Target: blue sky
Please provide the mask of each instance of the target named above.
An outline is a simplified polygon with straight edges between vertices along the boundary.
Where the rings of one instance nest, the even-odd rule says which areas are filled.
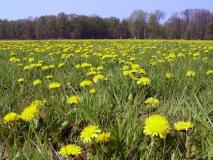
[[[23,18],[26,18],[30,16],[34,17],[44,15],[55,15],[60,12],[82,14],[87,15],[91,15],[95,14],[103,17],[107,17],[114,16],[122,19],[127,17],[131,14],[133,10],[137,9],[141,9],[145,11],[150,12],[159,9],[165,11],[168,18],[172,13],[176,12],[181,11],[188,8],[201,8],[208,9],[213,12],[213,0],[1,0],[0,7],[0,19],[7,19],[11,20]]]

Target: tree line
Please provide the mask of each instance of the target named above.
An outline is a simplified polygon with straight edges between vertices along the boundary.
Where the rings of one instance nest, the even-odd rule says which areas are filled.
[[[71,14],[59,13],[58,15],[42,16],[36,18],[32,18],[16,20],[0,20],[0,39],[94,39],[113,39],[126,38],[149,39],[213,39],[213,13],[208,10],[202,9],[188,9],[178,13],[173,14],[167,21],[162,22],[165,16],[164,12],[159,10],[149,13],[142,10],[135,10],[128,18],[121,20],[115,17],[105,18],[97,16],[90,16]]]

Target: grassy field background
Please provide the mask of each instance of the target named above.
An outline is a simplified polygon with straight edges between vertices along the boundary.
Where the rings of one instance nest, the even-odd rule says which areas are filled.
[[[64,158],[58,153],[60,148],[68,144],[75,144],[82,147],[82,152],[79,156],[67,157],[77,159],[121,159],[170,159],[174,160],[185,159],[213,159],[213,41],[188,41],[166,40],[50,40],[48,41],[0,41],[0,115],[1,119],[0,126],[0,158],[5,159],[36,159],[43,160]],[[144,134],[145,119],[154,114],[159,114],[168,120],[170,127],[169,132],[164,140],[158,136],[152,137]],[[10,111],[19,114],[35,99],[45,101],[44,105],[39,111],[39,115],[31,121],[20,120],[13,122],[5,122],[4,118]],[[98,126],[103,131],[110,132],[110,138],[107,143],[83,143],[80,138],[81,131],[88,125]],[[178,132],[174,127],[174,122],[184,121],[193,123],[193,128],[185,132]],[[77,95],[80,99],[76,105],[67,103],[68,97]],[[158,99],[160,103],[153,106],[144,102],[150,97]],[[138,84],[140,77],[148,77],[152,82],[147,85]],[[80,85],[83,80],[91,80],[94,85],[84,87]],[[60,87],[52,89],[48,87],[51,82],[60,82]],[[188,71],[195,71],[195,76],[187,76]],[[35,85],[35,79],[41,80],[41,84]],[[94,77],[100,75],[104,76],[96,81]],[[96,93],[90,93],[91,89],[95,89]]]

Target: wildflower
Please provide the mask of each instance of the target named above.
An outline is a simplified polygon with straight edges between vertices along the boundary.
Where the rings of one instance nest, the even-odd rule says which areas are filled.
[[[53,82],[49,84],[48,88],[51,89],[60,88],[61,86],[61,84],[57,82]]]
[[[69,144],[71,145],[67,145],[61,148],[59,152],[59,154],[65,157],[72,156],[78,156],[80,153],[81,155],[82,149],[81,147],[74,144]]]
[[[132,69],[139,69],[140,67],[140,65],[138,64],[133,64],[131,65]]]
[[[144,85],[148,85],[152,82],[151,81],[148,77],[141,77],[137,82],[137,84],[141,85],[139,84]]]
[[[3,119],[4,122],[12,122],[17,121],[21,119],[21,116],[14,112],[9,112],[11,113],[6,114],[4,118]]]
[[[17,79],[17,82],[21,83],[24,82],[24,78],[21,78]]]
[[[154,136],[160,136],[160,138],[165,138],[169,131],[169,126],[168,122],[165,117],[155,114],[157,115],[152,115],[145,120],[145,124],[144,131],[145,135]]]
[[[44,66],[40,69],[43,70],[48,70],[49,68],[49,66]]]
[[[24,66],[23,70],[30,70],[34,67],[31,65],[28,65]]]
[[[98,71],[103,70],[103,66],[98,66],[97,69]]]
[[[80,97],[78,96],[70,96],[67,101],[68,104],[75,104],[79,103],[80,99]]]
[[[11,62],[19,62],[21,60],[15,57],[12,57],[8,60]]]
[[[91,67],[93,65],[89,63],[82,63],[81,66],[82,68]]]
[[[78,69],[82,66],[79,64],[78,64],[74,66],[76,67],[74,68]]]
[[[96,89],[93,88],[88,91],[92,94],[96,93]]]
[[[91,71],[87,73],[87,76],[94,75],[98,73],[95,71]]]
[[[124,66],[123,65],[122,70],[128,70],[129,68],[129,66]]]
[[[101,131],[98,127],[93,125],[90,125],[86,127],[81,131],[80,135],[80,139],[85,143],[88,143],[92,141],[92,139],[98,137],[98,135]]]
[[[56,65],[51,64],[53,65],[49,65],[49,69],[50,67],[51,69],[56,67],[54,66]]]
[[[104,76],[100,74],[98,75],[96,75],[93,79],[93,80],[95,83],[99,81],[100,80],[104,79]]]
[[[183,53],[178,53],[178,57],[185,57],[185,54]]]
[[[21,118],[26,121],[31,121],[37,118],[38,118],[39,114],[39,108],[35,105],[31,105],[27,107],[22,111],[21,116]]]
[[[125,77],[126,76],[130,74],[130,71],[129,70],[126,70],[122,71],[122,73]]]
[[[148,105],[154,106],[160,103],[160,101],[158,99],[151,97],[149,98],[143,103],[148,104],[150,104]]]
[[[35,59],[33,58],[29,58],[28,61],[28,62],[32,63],[30,62],[34,62]]]
[[[109,132],[104,132],[102,134],[101,132],[98,136],[98,138],[97,136],[95,140],[97,141],[95,142],[106,143],[110,140],[111,133]]]
[[[213,69],[209,69],[211,70],[207,70],[206,74],[208,75],[213,74]]]
[[[37,79],[33,81],[33,85],[35,86],[38,85],[39,85],[43,82],[39,79]]]
[[[165,75],[166,78],[169,79],[173,78],[175,76],[171,73],[167,72]]]
[[[49,79],[51,79],[53,76],[52,75],[48,75],[44,78]]]
[[[80,85],[81,87],[92,86],[93,84],[93,82],[89,80],[85,80],[81,82]]]
[[[63,68],[61,67],[65,66],[65,63],[60,63],[59,65],[58,63],[58,68]]]
[[[196,72],[191,70],[189,70],[188,72],[187,70],[186,76],[189,77],[195,77],[196,76]]]
[[[191,122],[186,122],[180,121],[176,123],[175,122],[174,126],[177,131],[186,131],[192,128],[193,128],[193,124],[189,123]]]

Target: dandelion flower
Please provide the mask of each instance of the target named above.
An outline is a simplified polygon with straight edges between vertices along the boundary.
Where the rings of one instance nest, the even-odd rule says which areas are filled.
[[[208,75],[213,74],[213,69],[209,69],[211,70],[207,70],[206,74]]]
[[[175,122],[174,126],[177,131],[186,131],[192,128],[193,128],[193,124],[189,123],[191,122],[186,122],[180,121],[176,123]]]
[[[39,79],[37,79],[33,81],[33,85],[35,86],[38,85],[39,85],[43,82]]]
[[[167,72],[165,75],[166,78],[169,79],[174,78],[174,75],[171,73]]]
[[[98,135],[101,131],[98,127],[93,125],[90,125],[86,127],[81,131],[80,135],[80,139],[85,143],[88,143],[92,141],[92,139],[98,137]]]
[[[104,132],[100,134],[99,133],[98,138],[97,136],[95,140],[97,141],[95,142],[102,143],[107,143],[110,139],[111,133],[109,132]]]
[[[11,113],[6,114],[4,118],[3,119],[4,122],[13,122],[17,121],[21,119],[21,116],[14,112],[9,112]]]
[[[81,87],[92,86],[93,84],[93,82],[89,80],[85,80],[81,82],[80,85]]]
[[[149,98],[143,103],[148,104],[150,104],[148,105],[154,106],[160,103],[160,101],[158,99],[151,97]]]
[[[75,104],[79,103],[80,99],[80,97],[78,96],[70,96],[67,101],[68,104]]]
[[[53,82],[51,83],[50,83],[48,87],[50,89],[54,89],[62,87],[61,86],[61,84],[57,82]]]
[[[96,93],[96,89],[94,88],[93,88],[88,91],[92,94]]]
[[[187,70],[186,76],[189,77],[195,77],[196,76],[196,72],[191,70],[189,70],[188,72]]]
[[[51,79],[53,76],[52,75],[48,75],[44,78],[49,79]]]
[[[152,115],[145,120],[145,124],[144,131],[145,135],[148,135],[153,137],[154,136],[160,136],[160,138],[165,138],[169,131],[169,124],[165,117],[155,114],[157,115]]]
[[[65,63],[59,63],[58,66],[58,68],[63,68],[61,67],[65,66]]]
[[[137,84],[141,85],[139,84],[146,86],[144,85],[148,85],[152,82],[151,81],[148,77],[142,77],[137,81]]]
[[[17,79],[17,82],[21,83],[24,82],[24,78],[21,78]]]
[[[82,149],[81,147],[74,144],[69,144],[71,145],[67,145],[61,148],[59,152],[60,155],[65,157],[72,156],[78,156],[80,153],[81,155]]]
[[[21,116],[21,118],[26,121],[31,121],[37,118],[38,118],[39,114],[39,108],[35,105],[31,105],[27,107],[22,111]]]
[[[93,79],[94,82],[96,83],[100,80],[104,79],[104,76],[100,74],[98,75],[96,75]]]

